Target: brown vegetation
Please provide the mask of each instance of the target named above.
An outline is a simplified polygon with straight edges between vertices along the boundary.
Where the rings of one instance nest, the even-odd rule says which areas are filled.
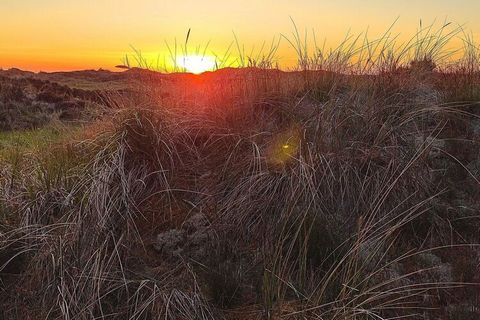
[[[135,83],[135,94],[108,95],[109,107],[103,117],[82,128],[75,136],[67,136],[47,148],[25,153],[0,153],[0,304],[4,318],[21,319],[392,319],[409,316],[414,319],[475,319],[479,317],[480,215],[480,79],[479,66],[470,53],[455,66],[441,69],[437,52],[425,44],[418,49],[412,63],[393,58],[377,60],[366,72],[358,72],[360,65],[338,54],[307,56],[299,48],[300,71],[289,72],[259,68],[227,69],[201,75],[176,74],[168,75],[131,70],[122,73]],[[49,90],[38,98],[50,106],[79,98],[72,90],[50,83]],[[8,86],[2,86],[1,96],[20,103],[26,99],[26,90]]]

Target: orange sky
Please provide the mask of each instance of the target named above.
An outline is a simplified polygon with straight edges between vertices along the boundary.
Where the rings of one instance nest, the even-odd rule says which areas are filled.
[[[113,69],[115,65],[120,64],[124,55],[131,52],[130,45],[142,50],[149,57],[168,55],[164,41],[173,44],[174,37],[182,42],[188,29],[191,28],[191,51],[197,45],[204,45],[210,40],[209,50],[222,54],[233,39],[233,30],[248,50],[254,45],[258,48],[264,40],[269,41],[275,36],[292,33],[292,26],[289,16],[293,18],[301,28],[315,29],[318,38],[327,38],[331,45],[339,41],[349,29],[356,33],[369,29],[372,37],[380,35],[396,18],[401,17],[394,30],[405,36],[414,32],[420,19],[426,22],[446,19],[464,24],[474,33],[478,42],[480,29],[480,1],[476,0],[404,0],[398,1],[376,0],[299,0],[295,1],[279,0],[249,0],[232,2],[221,0],[197,0],[177,1],[155,0],[0,0],[0,68],[16,67],[36,71],[68,70],[98,68]],[[293,51],[284,40],[278,54],[281,64],[289,65],[296,59]]]

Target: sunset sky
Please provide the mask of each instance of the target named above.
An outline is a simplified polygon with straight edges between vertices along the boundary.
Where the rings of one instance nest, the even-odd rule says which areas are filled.
[[[301,28],[315,29],[317,36],[333,44],[341,39],[350,28],[354,34],[368,29],[372,37],[379,35],[399,16],[395,30],[403,35],[411,35],[418,26],[420,18],[426,23],[432,22],[436,17],[438,21],[448,20],[465,25],[479,42],[480,26],[480,0],[403,0],[399,1],[383,0],[299,0],[295,1],[279,0],[248,0],[244,1],[196,0],[173,1],[157,0],[0,0],[0,68],[16,67],[36,71],[43,71],[105,68],[112,69],[121,62],[124,55],[131,52],[130,44],[149,55],[167,55],[165,41],[172,43],[175,38],[182,42],[188,29],[191,28],[191,46],[204,45],[210,40],[209,50],[222,54],[233,39],[233,30],[247,49],[254,45],[259,46],[264,40],[271,41],[272,37],[291,33],[292,29],[291,16]],[[278,53],[282,62],[287,64],[296,59],[293,52],[284,40]]]

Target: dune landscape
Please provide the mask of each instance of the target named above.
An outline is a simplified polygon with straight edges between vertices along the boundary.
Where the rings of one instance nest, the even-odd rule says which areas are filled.
[[[136,49],[113,68],[72,71],[29,71],[18,68],[0,69],[0,319],[371,319],[480,319],[480,48],[466,30],[453,23],[421,25],[408,41],[398,42],[390,28],[378,38],[350,37],[328,49],[311,43],[293,21],[293,34],[281,39],[295,51],[295,64],[284,68],[277,61],[277,45],[250,56],[235,37],[232,48],[236,63],[227,65],[195,55],[168,70],[156,68]],[[191,35],[189,30],[179,51],[187,52]]]

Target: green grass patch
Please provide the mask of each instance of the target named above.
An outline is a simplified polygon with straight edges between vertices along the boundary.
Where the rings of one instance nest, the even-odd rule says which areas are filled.
[[[80,130],[80,127],[57,126],[49,126],[41,128],[29,130],[0,132],[0,158],[7,156],[12,152],[18,152],[22,153],[33,152],[44,148],[53,143],[58,142],[64,138],[71,135]]]

